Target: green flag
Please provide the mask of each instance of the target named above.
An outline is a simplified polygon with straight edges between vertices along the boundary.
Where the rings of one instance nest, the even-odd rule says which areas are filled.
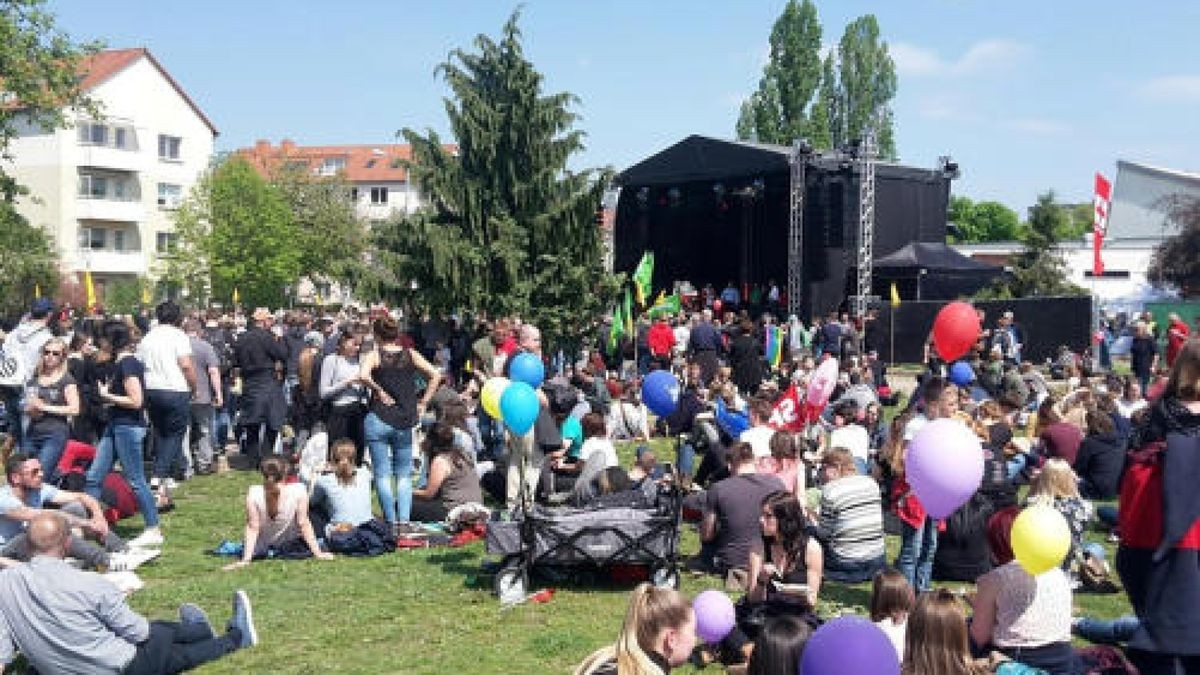
[[[633,316],[633,308],[630,291],[626,289],[623,302],[623,309],[624,331],[630,335],[634,335]]]
[[[654,256],[652,252],[645,252],[642,257],[633,275],[634,287],[637,304],[643,307],[647,306],[647,301],[650,296],[653,273],[654,260]]]
[[[615,307],[613,311],[610,329],[608,339],[608,350],[610,354],[616,351],[620,339],[624,332],[624,320],[622,316],[622,309],[619,302]]]
[[[670,296],[661,297],[655,301],[654,305],[648,310],[648,314],[651,318],[655,318],[677,314],[681,311],[681,302],[680,298],[676,293]]]

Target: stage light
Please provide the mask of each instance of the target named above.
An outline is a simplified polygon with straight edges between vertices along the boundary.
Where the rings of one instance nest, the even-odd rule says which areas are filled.
[[[760,178],[756,178],[752,184],[752,189],[756,196],[761,195],[765,190],[765,183],[764,179]]]
[[[726,189],[723,183],[719,182],[714,184],[712,188],[715,196],[717,199],[721,199],[724,196]]]
[[[642,187],[637,190],[636,196],[639,206],[644,207],[648,206],[650,197],[650,187]]]
[[[957,180],[960,176],[960,172],[959,165],[949,155],[943,155],[938,158],[938,168],[945,177],[951,180]]]
[[[676,207],[680,205],[682,200],[682,194],[679,188],[673,187],[668,190],[667,196],[668,204],[672,207]]]
[[[795,142],[794,147],[801,155],[810,155],[813,153],[814,149],[811,143],[806,137]]]

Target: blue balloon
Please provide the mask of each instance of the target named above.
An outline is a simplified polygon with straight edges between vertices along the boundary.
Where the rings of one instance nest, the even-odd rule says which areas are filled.
[[[539,414],[540,404],[536,391],[527,383],[513,381],[504,391],[500,400],[500,410],[505,423],[516,435],[522,435],[528,432],[533,426]]]
[[[531,352],[523,352],[513,357],[509,366],[509,379],[515,382],[523,382],[534,388],[539,387],[545,377],[544,365],[541,359]]]
[[[975,374],[970,364],[965,361],[957,361],[951,367],[949,373],[949,378],[952,383],[959,386],[966,386],[975,381]]]
[[[647,407],[658,416],[662,417],[671,414],[677,406],[680,392],[680,385],[678,379],[670,372],[663,370],[655,370],[648,374],[642,383],[642,398]]]

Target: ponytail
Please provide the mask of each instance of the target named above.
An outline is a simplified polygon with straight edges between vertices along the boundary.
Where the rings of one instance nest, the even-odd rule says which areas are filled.
[[[260,470],[264,480],[264,491],[268,517],[273,520],[277,517],[279,509],[279,500],[281,492],[280,486],[286,471],[284,460],[278,457],[270,457],[262,461]]]
[[[657,588],[648,583],[642,583],[633,591],[622,629],[615,646],[618,673],[640,675],[662,675],[663,671],[647,654],[657,647],[655,643],[664,630],[682,626],[689,620],[692,610],[690,604],[684,596],[675,590]]]

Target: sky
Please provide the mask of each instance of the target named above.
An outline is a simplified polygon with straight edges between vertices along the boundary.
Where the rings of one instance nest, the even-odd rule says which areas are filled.
[[[952,155],[963,171],[952,191],[976,200],[999,200],[1023,214],[1039,193],[1053,188],[1063,202],[1091,202],[1092,176],[1098,170],[1114,178],[1118,158],[1200,173],[1200,59],[1195,59],[1195,27],[1200,24],[1200,2],[1176,0],[1134,3],[1105,0],[1012,0],[1002,3],[985,0],[822,0],[817,3],[826,46],[836,45],[846,24],[862,14],[875,13],[898,70],[899,87],[893,105],[898,149],[902,163],[933,167],[940,155]],[[61,27],[78,40],[100,39],[111,48],[147,46],[219,128],[218,151],[288,138],[300,144],[392,143],[401,128],[448,130],[443,100],[449,89],[433,73],[454,48],[468,48],[479,33],[496,36],[516,4],[494,0],[355,2],[253,0],[161,1],[108,0],[100,5],[80,0],[50,0]],[[526,0],[520,24],[527,56],[544,75],[545,92],[570,91],[580,98],[578,127],[587,134],[587,150],[572,160],[572,167],[628,167],[693,133],[732,139],[741,101],[755,89],[768,55],[768,35],[786,0],[707,1],[647,0]]]

